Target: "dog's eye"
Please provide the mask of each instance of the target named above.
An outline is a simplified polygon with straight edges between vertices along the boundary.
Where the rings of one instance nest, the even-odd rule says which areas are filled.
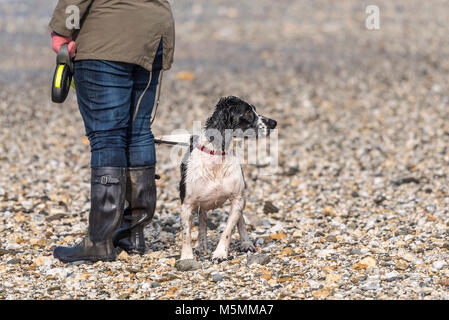
[[[250,111],[246,111],[241,118],[241,120],[245,121],[246,122],[251,123],[253,120],[253,113]]]

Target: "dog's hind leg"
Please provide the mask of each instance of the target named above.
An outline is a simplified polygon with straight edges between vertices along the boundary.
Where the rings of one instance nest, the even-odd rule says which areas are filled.
[[[192,206],[184,203],[181,207],[181,212],[182,234],[182,243],[181,260],[190,259],[194,259],[191,240],[191,229],[193,217],[193,211]]]
[[[240,246],[241,251],[246,252],[255,252],[255,247],[253,243],[250,239],[246,228],[246,225],[243,214],[241,214],[237,226],[241,241],[241,248]]]
[[[223,260],[227,259],[232,233],[238,222],[242,214],[243,209],[245,202],[242,198],[236,198],[231,201],[231,208],[226,227],[222,234],[219,242],[212,256],[213,259],[218,260]]]
[[[199,224],[198,245],[196,249],[200,252],[204,254],[207,254],[208,247],[207,242],[207,211],[200,209],[198,210]]]

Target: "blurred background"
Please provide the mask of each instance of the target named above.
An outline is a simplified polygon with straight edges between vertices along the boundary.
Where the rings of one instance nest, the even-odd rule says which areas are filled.
[[[31,274],[28,279],[62,286],[65,297],[178,298],[371,298],[448,298],[449,272],[447,264],[449,150],[448,98],[449,42],[449,1],[327,0],[206,0],[171,1],[176,23],[176,49],[173,69],[165,73],[161,102],[153,132],[159,136],[180,128],[190,130],[194,120],[206,120],[220,96],[237,95],[255,105],[260,113],[277,119],[279,124],[279,168],[244,166],[248,186],[247,219],[260,252],[270,255],[272,261],[262,272],[225,262],[217,268],[224,274],[232,270],[234,277],[224,286],[211,291],[201,290],[211,284],[193,283],[181,277],[183,292],[170,290],[165,285],[146,291],[141,288],[124,296],[117,288],[75,290],[60,278],[45,280],[45,273],[58,265],[53,260],[45,264],[54,245],[72,243],[85,232],[89,207],[89,149],[73,90],[63,106],[50,103],[50,85],[56,63],[47,26],[56,1],[34,0],[0,0],[0,222],[0,248],[4,249],[0,269],[16,275],[18,280],[7,280],[15,289],[0,291],[0,297],[47,297],[60,291],[21,291],[23,276],[11,259],[30,261],[43,275]],[[157,217],[147,231],[152,251],[161,254],[134,261],[137,266],[164,261],[179,252],[178,166],[169,161],[170,147],[158,146],[159,200]],[[380,10],[380,30],[368,30],[365,25],[367,5],[377,5]],[[211,214],[211,244],[215,245],[226,216],[219,210]]]

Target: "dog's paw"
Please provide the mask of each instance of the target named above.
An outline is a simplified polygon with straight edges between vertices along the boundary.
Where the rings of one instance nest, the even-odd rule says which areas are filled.
[[[203,248],[198,247],[194,248],[194,252],[196,256],[197,255],[204,256],[208,254],[208,252],[207,248]]]
[[[193,252],[184,253],[184,251],[181,255],[180,260],[194,260],[194,257]]]
[[[212,256],[212,260],[215,262],[222,262],[228,259],[228,255],[226,250],[217,250],[219,249],[215,250]]]
[[[194,248],[194,252],[197,254],[203,255],[207,255],[208,253],[208,248],[207,243],[200,243]]]
[[[212,258],[212,262],[216,264],[223,263],[221,262],[229,261],[230,259],[229,257],[225,257],[223,258]]]
[[[243,241],[240,246],[240,250],[243,252],[255,252],[256,250],[255,246],[254,245],[251,241]]]

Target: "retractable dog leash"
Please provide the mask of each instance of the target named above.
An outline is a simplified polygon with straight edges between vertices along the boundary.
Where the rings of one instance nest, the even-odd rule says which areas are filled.
[[[70,90],[70,85],[75,88],[72,78],[74,71],[74,65],[73,61],[70,57],[68,48],[68,44],[64,44],[60,49],[57,55],[56,62],[57,65],[55,70],[53,79],[52,84],[52,101],[56,103],[63,103],[66,99]]]

